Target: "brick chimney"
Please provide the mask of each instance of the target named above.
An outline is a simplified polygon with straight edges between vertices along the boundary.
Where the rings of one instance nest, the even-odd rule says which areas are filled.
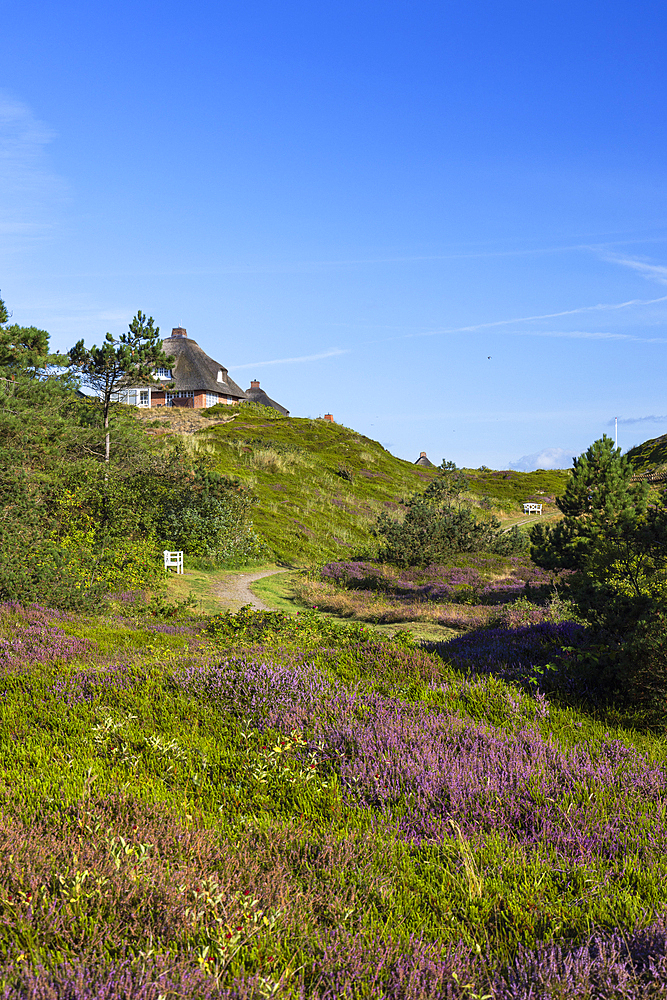
[[[427,453],[423,451],[421,452],[420,453],[420,458],[427,458]]]
[[[187,337],[187,333],[186,329],[181,327],[177,327],[172,329],[171,337]]]
[[[253,389],[259,389],[260,387],[260,382],[257,380],[251,380],[251,383],[250,388]]]
[[[333,415],[329,413],[324,415],[324,420],[331,422],[334,422],[333,417]]]

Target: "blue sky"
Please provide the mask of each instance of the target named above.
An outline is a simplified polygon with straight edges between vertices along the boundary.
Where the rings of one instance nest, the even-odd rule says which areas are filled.
[[[138,308],[152,315],[164,333],[180,324],[246,388],[253,377],[296,416],[334,415],[335,419],[380,441],[395,454],[414,461],[423,449],[435,463],[447,457],[464,466],[533,467],[541,453],[547,463],[564,466],[618,420],[622,448],[667,432],[665,365],[667,346],[667,141],[665,48],[667,8],[659,2],[414,2],[160,2],[3,4],[3,63],[0,80],[0,290],[16,321],[49,329],[54,350],[124,331]]]

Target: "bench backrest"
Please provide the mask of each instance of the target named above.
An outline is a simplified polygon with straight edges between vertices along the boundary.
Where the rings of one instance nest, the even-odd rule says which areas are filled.
[[[529,502],[523,504],[523,509],[525,513],[535,513],[542,514],[542,503],[527,503]]]
[[[164,564],[165,570],[170,567],[176,567],[178,572],[183,572],[183,551],[175,551],[163,550],[164,560]]]

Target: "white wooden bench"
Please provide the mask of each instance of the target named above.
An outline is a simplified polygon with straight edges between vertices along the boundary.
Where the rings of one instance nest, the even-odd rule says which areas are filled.
[[[175,567],[177,574],[183,574],[184,570],[183,565],[183,551],[174,551],[164,550],[163,554],[164,556],[164,565],[165,571],[171,567]]]
[[[523,509],[524,513],[532,513],[542,515],[542,503],[533,503],[527,502],[523,504]]]

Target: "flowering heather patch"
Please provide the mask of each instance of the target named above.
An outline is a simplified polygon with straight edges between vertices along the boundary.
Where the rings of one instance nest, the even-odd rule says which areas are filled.
[[[439,651],[457,666],[479,673],[493,673],[510,679],[529,674],[532,667],[542,667],[562,651],[562,647],[571,647],[583,644],[586,632],[583,626],[574,622],[557,622],[539,621],[535,624],[487,629],[466,633],[438,646]]]
[[[232,658],[206,667],[189,666],[173,672],[173,682],[193,696],[206,698],[240,719],[248,719],[254,724],[263,727],[279,727],[286,733],[311,722],[336,687],[335,682],[324,676],[322,672],[299,656],[284,657],[284,662],[274,663],[268,650],[262,651],[261,647],[248,654]],[[261,658],[263,652],[266,659]]]
[[[348,800],[395,818],[399,835],[416,844],[444,843],[452,838],[452,820],[468,835],[497,834],[513,842],[573,861],[624,858],[628,853],[647,859],[667,853],[667,826],[657,824],[667,772],[618,740],[604,740],[593,752],[583,748],[561,749],[551,736],[543,737],[538,723],[550,713],[545,700],[540,695],[533,724],[527,726],[518,702],[504,705],[505,727],[498,729],[464,716],[373,692],[347,691],[322,675],[313,665],[237,659],[215,666],[198,675],[194,669],[175,679],[188,691],[211,698],[241,717],[247,716],[262,730],[272,728],[286,735],[296,727],[310,730],[312,736],[301,758],[319,748],[337,774]],[[629,817],[641,801],[640,816]]]
[[[337,929],[328,931],[320,943],[321,955],[288,994],[296,1000],[339,1000],[361,994],[383,1000],[470,1000],[476,990],[491,989],[493,1000],[623,1000],[658,1000],[663,997],[667,979],[667,934],[663,920],[637,932],[596,934],[585,945],[574,948],[552,943],[536,949],[522,949],[509,968],[487,980],[483,963],[465,948],[441,950],[414,938],[406,950],[402,942],[384,939],[367,941]],[[0,1000],[54,1000],[59,997],[75,1000],[153,1000],[173,996],[188,1000],[257,1000],[271,996],[279,977],[270,969],[221,987],[211,976],[183,960],[161,955],[138,961],[127,960],[108,963],[69,962],[52,969],[41,965],[24,971],[19,986],[5,986]],[[15,979],[18,971],[14,966],[9,975]]]
[[[554,594],[553,587],[568,571],[555,575],[534,566],[526,556],[472,555],[462,554],[452,559],[450,565],[403,569],[377,562],[361,561],[327,563],[316,578],[304,578],[297,582],[294,589],[299,600],[340,616],[378,623],[407,622],[426,622],[457,630],[477,629],[493,624],[512,626],[558,620],[572,616]]]
[[[344,618],[352,618],[373,623],[430,622],[453,628],[483,627],[489,620],[493,612],[493,607],[456,604],[443,604],[421,600],[412,601],[374,591],[346,590],[321,581],[302,579],[293,584],[294,593],[301,602]]]
[[[65,662],[89,653],[91,649],[91,642],[66,635],[62,628],[52,624],[52,620],[64,620],[62,613],[33,604],[25,608],[13,602],[0,605],[0,668],[10,671],[22,668],[29,664]]]
[[[667,830],[659,819],[667,769],[649,763],[642,755],[615,740],[602,741],[595,754],[580,748],[564,751],[534,728],[521,728],[514,732],[502,731],[445,714],[431,713],[375,694],[358,699],[341,699],[329,711],[339,710],[341,721],[317,735],[334,754],[354,746],[354,756],[340,765],[341,784],[367,807],[395,817],[399,834],[415,844],[447,843],[456,827],[473,839],[494,834],[552,857],[577,863],[602,858],[622,863],[628,855],[649,861],[667,852]],[[639,815],[632,815],[641,800]]]
[[[355,561],[329,563],[321,569],[321,579],[347,589],[379,592],[399,600],[500,604],[524,594],[527,586],[540,587],[552,583],[553,575],[535,566],[525,557],[518,556],[505,558],[491,555],[467,555],[451,566],[433,565],[423,568],[399,569],[384,563]]]
[[[180,626],[165,624],[144,625],[144,631],[161,634],[170,635],[194,635],[199,634],[200,628],[191,625],[189,626],[184,625]]]
[[[560,645],[575,646],[583,630],[573,623],[521,624],[534,610],[527,601],[485,611],[508,616],[505,627],[459,637],[434,655],[414,643],[360,638],[363,631],[318,624],[319,615],[293,625],[261,616],[229,620],[197,643],[109,618],[84,621],[107,653],[57,676],[51,664],[4,686],[0,719],[0,999],[139,1000],[264,1000],[273,996],[293,1000],[471,1000],[475,995],[500,1000],[649,1000],[667,995],[667,848],[665,747],[659,738],[612,729],[497,677],[500,673],[520,679],[545,665]],[[263,636],[263,645],[243,645],[245,623]]]
[[[667,923],[663,917],[649,927],[631,931],[616,930],[611,933],[596,933],[583,945],[574,947],[552,942],[534,949],[521,948],[512,963],[500,974],[495,975],[490,986],[495,1000],[567,1000],[588,996],[592,1000],[658,1000],[664,996],[667,988]]]
[[[146,592],[142,590],[125,590],[112,595],[112,599],[117,601],[121,604],[130,607],[145,603],[146,599]]]
[[[306,1000],[336,1000],[361,994],[379,1000],[468,1000],[472,991],[491,993],[495,1000],[575,999],[584,996],[630,1000],[662,996],[667,985],[666,928],[664,918],[643,929],[596,933],[579,945],[554,941],[515,949],[511,961],[494,966],[491,956],[464,940],[442,940],[433,922],[436,940],[419,930],[401,935],[358,927],[359,912],[386,896],[388,912],[401,905],[400,879],[392,879],[391,866],[375,863],[373,834],[353,831],[343,840],[332,831],[309,836],[303,826],[277,827],[269,838],[251,827],[236,827],[233,846],[222,843],[215,830],[197,829],[176,820],[167,809],[118,796],[47,808],[30,824],[0,820],[0,898],[6,942],[0,997],[6,1000],[65,997],[80,1000],[155,1000],[172,994],[190,1000],[259,1000],[276,994]],[[583,885],[583,874],[574,867],[561,876],[564,895],[568,876]],[[457,897],[452,885],[438,907]],[[325,914],[330,918],[318,927],[315,914]],[[49,941],[49,952],[32,952]],[[439,864],[447,872],[446,857]]]
[[[91,668],[71,674],[64,678],[57,679],[50,689],[49,693],[71,705],[83,703],[91,703],[99,700],[106,693],[130,689],[136,680],[127,664],[122,663],[102,668]]]

